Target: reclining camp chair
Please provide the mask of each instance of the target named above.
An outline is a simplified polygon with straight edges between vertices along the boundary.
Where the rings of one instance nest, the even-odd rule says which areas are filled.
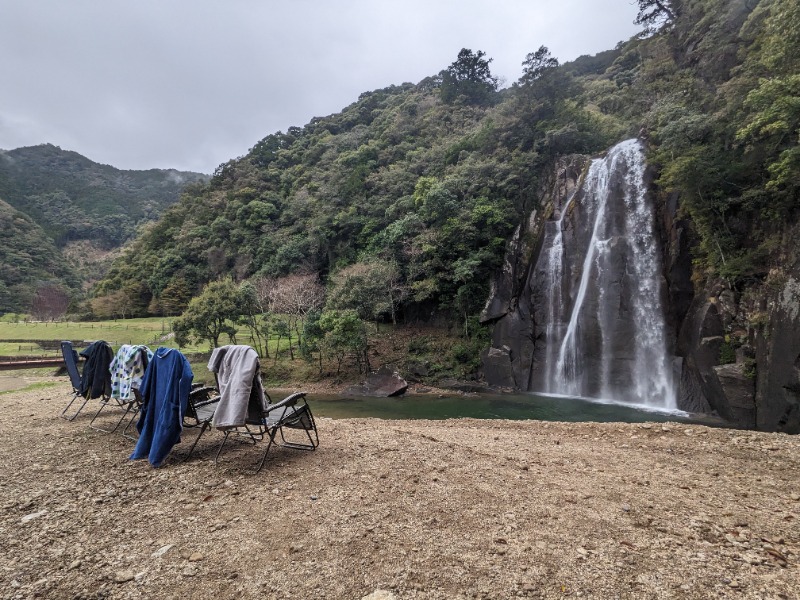
[[[215,373],[221,401],[211,425],[224,431],[225,435],[215,457],[217,462],[230,434],[242,435],[254,443],[269,439],[256,471],[260,471],[273,444],[295,449],[313,451],[319,446],[319,440],[314,418],[303,392],[295,393],[272,405],[269,395],[264,392],[261,382],[260,366],[257,353],[248,346],[225,346],[214,350],[208,365],[210,370]],[[304,431],[305,438],[300,442],[287,440],[284,428]],[[280,442],[276,437],[280,432]]]
[[[140,390],[142,398],[142,404],[137,422],[138,438],[130,460],[147,459],[155,467],[160,467],[171,451],[174,445],[180,442],[183,429],[183,417],[186,412],[193,376],[188,359],[177,349],[166,347],[159,347],[154,353],[145,373]]]
[[[270,449],[273,444],[283,447],[299,450],[313,451],[318,447],[319,443],[318,435],[313,415],[307,401],[305,392],[296,392],[274,404],[269,403],[264,409],[262,416],[258,419],[248,419],[246,423],[248,433],[259,441],[268,438],[268,442],[257,467],[254,473],[259,473],[265,462]],[[286,439],[285,433],[286,429],[298,430],[303,432],[308,442],[301,437],[302,441],[291,441]],[[226,431],[225,437],[217,453],[218,457],[230,432]],[[280,442],[275,438],[279,432]]]
[[[79,378],[79,385],[73,398],[60,415],[70,421],[75,419],[90,399],[101,398],[102,403],[108,401],[111,391],[109,366],[113,357],[113,351],[107,342],[99,340],[92,343],[79,353],[86,360]],[[76,374],[78,358],[73,349],[71,342],[66,341],[61,344],[63,356],[72,380],[72,368]],[[75,413],[70,417],[65,416],[67,411],[78,395],[83,396],[84,401]],[[72,386],[75,390],[75,382]]]
[[[72,387],[73,396],[60,415],[63,418],[70,421],[74,420],[86,404],[89,398],[85,397],[83,402],[76,412],[71,416],[67,416],[67,412],[78,397],[82,395],[81,390],[81,375],[78,368],[78,354],[74,349],[71,341],[62,341],[60,345],[62,354]]]
[[[127,417],[131,416],[128,424],[123,430],[123,436],[136,441],[135,437],[129,436],[127,432],[134,418],[141,408],[141,396],[139,391],[146,368],[153,354],[147,346],[123,344],[109,366],[111,390],[110,397],[102,401],[99,409],[90,422],[90,426],[94,429],[108,433],[116,431]],[[109,406],[121,409],[123,413],[113,428],[107,429],[94,423],[103,410]]]

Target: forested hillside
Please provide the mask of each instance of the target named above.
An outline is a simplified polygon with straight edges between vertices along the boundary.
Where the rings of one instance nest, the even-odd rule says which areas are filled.
[[[381,269],[387,287],[396,288],[394,296],[400,315],[428,317],[441,310],[475,314],[485,301],[490,275],[500,266],[507,237],[535,204],[542,170],[561,152],[597,152],[626,133],[627,126],[582,102],[574,78],[556,68],[545,48],[527,61],[527,76],[511,89],[498,91],[488,68],[490,62],[479,53],[463,50],[449,70],[414,85],[409,83],[362,94],[358,101],[334,116],[313,119],[308,125],[265,137],[245,156],[219,166],[208,186],[195,187],[139,238],[96,291],[100,296],[140,281],[140,311],[177,282],[187,282],[194,294],[207,282],[230,274],[238,281],[255,276],[279,277],[293,272],[318,273],[323,280],[347,268],[371,272]]]
[[[366,93],[340,113],[264,137],[248,154],[221,165],[207,185],[194,186],[156,223],[150,224],[94,291],[101,299],[121,290],[134,301],[133,314],[157,311],[164,291],[180,289],[183,305],[208,282],[231,275],[235,281],[310,272],[331,285],[333,304],[355,306],[359,301],[335,291],[342,281],[363,282],[372,275],[380,279],[390,300],[362,313],[373,318],[428,318],[438,315],[457,323],[479,313],[486,299],[491,276],[501,267],[506,241],[539,205],[542,188],[557,157],[574,153],[593,154],[628,136],[645,136],[664,201],[676,192],[694,236],[695,282],[718,276],[737,288],[763,280],[778,258],[776,250],[785,225],[797,219],[800,154],[798,139],[800,83],[800,6],[793,0],[674,0],[667,2],[640,1],[640,22],[649,31],[604,53],[560,65],[544,46],[523,57],[523,76],[510,87],[499,91],[484,52],[463,49],[448,68],[416,84],[408,83]]]
[[[1,250],[12,261],[5,265],[0,282],[7,291],[0,304],[0,312],[30,311],[36,291],[44,284],[64,286],[72,296],[79,290],[81,280],[95,281],[98,277],[98,260],[109,250],[120,246],[133,236],[138,225],[157,218],[166,207],[176,202],[186,184],[208,180],[206,175],[170,170],[125,171],[96,163],[75,152],[67,151],[48,144],[0,152],[0,197],[8,203],[0,207],[4,226],[9,227],[14,223],[20,224],[21,230],[10,229],[11,236],[0,240]],[[25,255],[32,261],[29,265],[26,258],[17,265],[13,258]],[[36,224],[37,234],[32,237],[31,230],[32,222]],[[77,246],[62,256],[61,252],[70,245]]]
[[[59,251],[49,240],[43,230],[28,216],[0,200],[0,312],[19,312],[30,309],[37,291],[41,287],[41,282],[58,282],[58,285],[49,285],[46,289],[42,289],[42,299],[46,296],[52,300],[56,295],[63,314],[69,301],[68,289],[78,287],[78,276]]]

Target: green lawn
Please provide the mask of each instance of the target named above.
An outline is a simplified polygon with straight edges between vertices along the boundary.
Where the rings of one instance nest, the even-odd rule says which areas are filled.
[[[172,331],[169,319],[155,318],[92,322],[88,323],[70,322],[44,323],[40,322],[18,323],[0,322],[0,355],[6,356],[43,354],[47,355],[58,354],[57,350],[48,350],[40,348],[34,342],[38,340],[55,340],[92,341],[102,339],[117,347],[123,344],[143,344],[151,346],[163,345],[177,347],[172,339],[165,337]],[[201,351],[205,348],[188,348],[189,351]],[[30,340],[28,342],[18,340]]]
[[[67,340],[88,342],[101,339],[107,341],[115,350],[123,344],[144,344],[154,349],[159,346],[178,347],[171,335],[171,320],[166,318],[153,317],[146,318],[90,322],[58,322],[54,323],[32,322],[13,323],[0,321],[0,356],[52,356],[60,354],[57,346],[49,349],[40,347],[36,342],[40,340],[62,341]],[[209,345],[205,342],[180,348],[185,353],[200,353],[209,351]],[[251,342],[245,329],[240,329],[236,342],[247,344]],[[274,337],[270,342],[270,352],[274,351],[277,341]],[[220,339],[220,345],[231,343],[226,335]],[[282,352],[289,346],[284,338],[281,342]]]

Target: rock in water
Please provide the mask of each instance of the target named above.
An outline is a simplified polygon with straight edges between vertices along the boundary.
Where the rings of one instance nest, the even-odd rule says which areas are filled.
[[[351,386],[342,393],[348,395],[380,397],[387,397],[398,396],[404,394],[408,387],[408,383],[400,376],[398,372],[387,367],[383,367],[370,375],[361,385]]]

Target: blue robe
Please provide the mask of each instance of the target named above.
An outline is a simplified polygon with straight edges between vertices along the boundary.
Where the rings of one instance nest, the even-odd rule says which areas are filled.
[[[137,427],[139,438],[130,459],[139,459],[147,457],[152,465],[156,467],[160,466],[175,444],[180,442],[183,416],[186,410],[193,377],[193,373],[187,360],[181,352],[175,349],[159,347],[148,365],[140,390],[143,402]]]

